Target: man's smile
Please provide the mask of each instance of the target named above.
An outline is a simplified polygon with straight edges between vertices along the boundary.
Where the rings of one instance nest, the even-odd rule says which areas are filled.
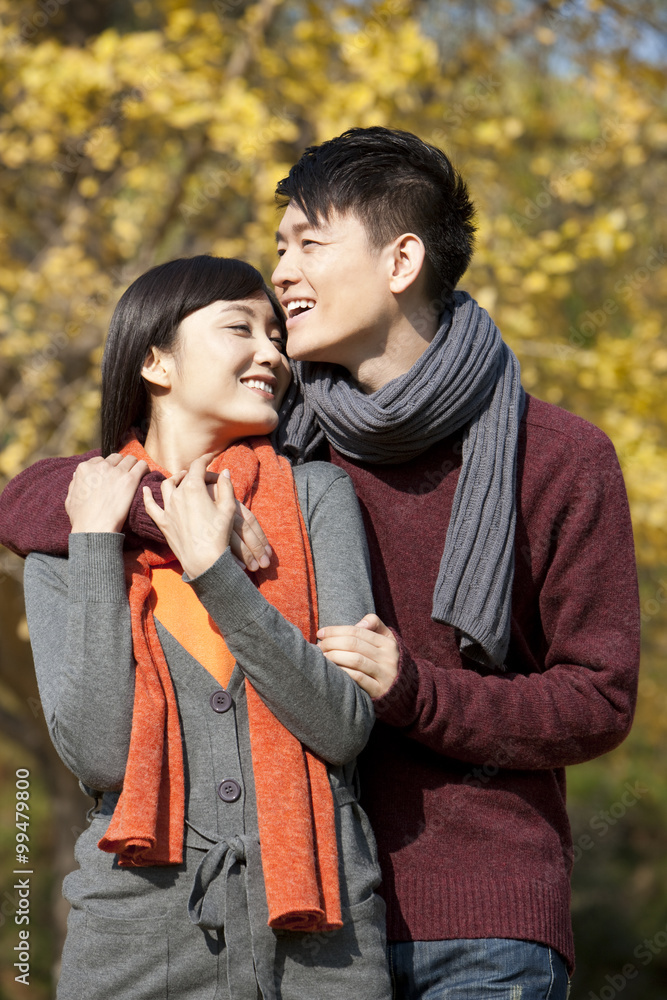
[[[300,298],[298,299],[292,299],[283,301],[282,305],[290,319],[312,309],[316,304],[314,300],[309,298]]]

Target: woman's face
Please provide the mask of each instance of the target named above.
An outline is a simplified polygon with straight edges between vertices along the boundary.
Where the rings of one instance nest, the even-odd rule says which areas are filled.
[[[270,433],[278,423],[277,411],[291,378],[282,331],[269,300],[263,292],[238,301],[218,300],[186,317],[180,324],[174,352],[169,360],[168,398],[161,399],[161,409],[213,432],[219,429],[226,444],[246,436]]]

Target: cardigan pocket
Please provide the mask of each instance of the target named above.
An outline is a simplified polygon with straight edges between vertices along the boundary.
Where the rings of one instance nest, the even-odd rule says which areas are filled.
[[[386,954],[385,919],[385,903],[378,895],[372,894],[352,907],[342,906],[344,925],[338,930],[320,933],[276,931],[276,979],[280,986],[280,996],[298,1000],[358,1000],[391,1000],[391,989]]]
[[[381,879],[375,840],[368,818],[356,799],[353,788],[349,784],[333,788],[335,806],[339,860],[339,872],[341,891],[341,903],[344,909],[352,908],[371,898]]]
[[[84,909],[73,908],[68,917],[68,930],[62,958],[62,969],[57,994],[58,1000],[106,1000],[113,997],[124,998],[140,997],[144,1000],[163,1000],[167,996],[168,950],[167,919],[163,916],[139,919],[126,919],[106,917]]]

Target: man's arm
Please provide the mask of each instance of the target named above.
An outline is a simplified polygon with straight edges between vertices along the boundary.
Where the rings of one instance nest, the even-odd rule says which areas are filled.
[[[12,479],[0,496],[0,543],[22,557],[33,551],[60,556],[67,556],[70,521],[65,508],[65,502],[72,477],[79,464],[101,454],[98,449],[84,454],[65,458],[49,458],[39,461]],[[160,472],[149,472],[141,481],[135,493],[123,530],[126,549],[134,549],[165,544],[164,536],[146,510],[142,488],[147,486],[159,507],[163,506],[161,485],[165,478]],[[266,537],[252,513],[239,504],[232,537],[232,552],[253,571],[265,556]]]
[[[556,768],[589,760],[614,748],[627,736],[635,707],[639,654],[639,604],[631,525],[625,489],[612,444],[598,431],[581,446],[570,467],[559,470],[553,488],[564,496],[561,513],[540,527],[551,554],[540,568],[535,552],[533,574],[539,574],[539,614],[543,637],[541,650],[522,650],[522,662],[537,657],[534,673],[513,672],[511,651],[506,673],[486,673],[416,658],[402,643],[398,675],[387,692],[373,701],[377,718],[442,754],[476,764],[486,764],[521,769]],[[523,636],[515,634],[513,649],[519,649]]]
[[[69,535],[71,527],[65,507],[65,500],[74,471],[81,462],[100,455],[100,450],[93,450],[84,454],[63,458],[46,458],[29,467],[9,482],[0,496],[0,543],[19,555],[24,556],[33,551],[60,556],[67,556]],[[124,529],[128,548],[139,547],[139,538],[164,545],[164,537],[145,510],[142,488],[148,484],[157,502],[162,503],[160,484],[164,477],[158,473],[149,473],[141,482],[134,497]]]

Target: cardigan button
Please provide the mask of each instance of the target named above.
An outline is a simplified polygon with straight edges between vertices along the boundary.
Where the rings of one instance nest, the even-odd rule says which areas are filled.
[[[210,704],[213,710],[218,713],[224,713],[228,711],[232,704],[232,698],[226,690],[221,689],[215,692],[210,698]]]
[[[235,779],[226,779],[219,784],[217,791],[220,798],[224,801],[230,803],[237,801],[240,798],[242,789],[239,783]]]

